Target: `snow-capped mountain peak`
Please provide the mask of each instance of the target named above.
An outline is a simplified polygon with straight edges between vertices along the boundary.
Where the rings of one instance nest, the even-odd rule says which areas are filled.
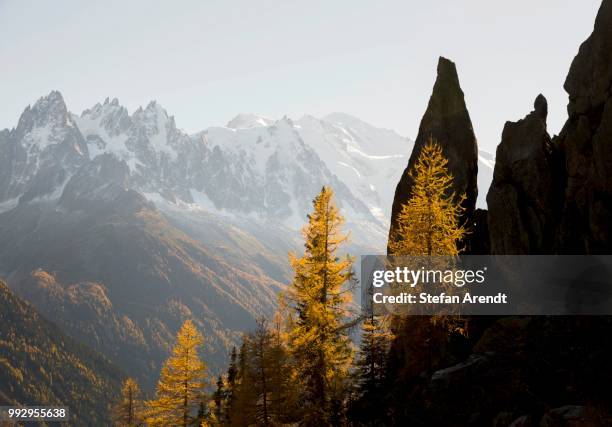
[[[2,132],[0,139],[0,203],[5,202],[10,207],[20,200],[26,201],[49,195],[57,195],[72,173],[86,162],[89,155],[87,146],[82,135],[68,111],[62,95],[55,90],[48,95],[40,98],[33,105],[26,108],[20,118],[16,128]]]
[[[51,145],[58,144],[64,141],[66,134],[74,125],[62,96],[58,91],[52,91],[49,95],[39,98],[33,106],[28,106],[24,111],[20,118],[16,131],[24,141],[27,146],[37,151],[42,151]]]
[[[274,122],[274,120],[268,119],[254,114],[248,113],[241,113],[228,122],[226,126],[227,128],[236,129],[247,129],[259,127],[266,127],[272,125]]]
[[[138,167],[146,164],[159,167],[159,162],[165,157],[176,161],[179,141],[189,137],[176,128],[175,121],[157,101],[151,101],[145,108],[139,107],[131,116],[125,107],[121,106],[116,97],[111,101],[107,98],[103,103],[99,103],[83,112],[80,116],[72,115],[73,119],[87,140],[92,158],[103,153],[115,155],[118,159],[126,161],[132,171],[136,171]]]
[[[144,110],[142,109],[137,110],[131,117],[136,126],[143,130],[147,138],[153,152],[158,153],[163,153],[169,155],[172,159],[176,159],[177,153],[172,140],[173,134],[177,132],[174,117],[168,115],[166,110],[156,101],[151,101]]]
[[[67,108],[64,100],[60,92],[56,91],[52,91],[46,96],[39,98],[33,106],[26,108],[30,115],[35,117],[34,123],[38,126],[43,126],[48,123],[62,124],[67,114]]]
[[[316,151],[325,164],[329,165],[341,181],[346,183],[352,191],[367,205],[370,212],[384,224],[388,221],[396,183],[401,175],[412,147],[412,142],[394,132],[374,127],[348,114],[333,113],[320,120],[308,114],[296,122],[297,131],[305,143]]]

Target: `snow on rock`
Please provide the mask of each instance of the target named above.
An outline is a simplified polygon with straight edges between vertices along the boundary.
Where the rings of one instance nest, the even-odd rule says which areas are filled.
[[[405,166],[412,148],[412,142],[392,131],[374,127],[352,116],[341,113],[334,113],[320,119],[307,115],[296,122],[299,127],[297,131],[305,143],[310,146],[341,181],[345,183],[350,190],[365,203],[372,214],[384,224],[388,225],[395,187]]]
[[[264,127],[272,125],[274,121],[263,117],[248,113],[242,113],[244,114],[239,114],[227,123],[226,127],[233,129],[244,129],[260,127]]]
[[[53,194],[64,185],[66,181],[88,158],[88,149],[83,137],[75,125],[68,111],[62,96],[59,92],[53,91],[49,95],[42,97],[32,106],[28,106],[22,114],[16,128],[0,132],[0,203],[12,200],[26,201]]]
[[[56,193],[82,165],[104,155],[110,155],[126,165],[129,187],[155,198],[191,209],[196,206],[218,213],[255,216],[297,228],[303,224],[311,207],[311,202],[323,184],[334,188],[339,206],[349,219],[365,228],[387,229],[395,189],[413,146],[413,142],[391,130],[377,128],[345,113],[334,113],[320,119],[307,115],[295,121],[286,117],[275,121],[253,114],[239,114],[224,127],[212,127],[191,136],[177,128],[174,120],[156,100],[130,114],[116,98],[99,103],[79,115],[69,113],[59,92],[53,92],[24,111],[17,129],[0,133],[0,149],[5,146],[4,139],[17,140],[16,148],[25,152],[26,164],[19,164],[20,155],[12,155],[12,165],[0,165],[13,172],[10,182],[0,181],[0,206],[8,206],[27,192],[30,198]],[[480,179],[488,188],[494,160],[488,153],[480,152]],[[50,155],[55,169],[39,171]]]
[[[102,153],[111,153],[116,155],[120,159],[129,160],[134,154],[127,149],[126,142],[129,139],[128,130],[133,125],[126,108],[119,105],[119,102],[115,97],[110,103],[107,97],[103,104],[98,103],[90,109],[86,110],[80,116],[72,115],[73,119],[87,141],[91,159]]]
[[[151,101],[144,110],[140,108],[133,114],[132,119],[136,127],[144,132],[144,135],[148,140],[151,150],[155,153],[163,153],[168,155],[174,160],[176,160],[177,154],[174,144],[173,136],[177,131],[173,117],[168,117],[167,112],[155,101]]]
[[[360,218],[374,219],[367,208],[319,157],[315,151],[302,139],[292,120],[284,118],[268,126],[236,128],[214,127],[203,132],[201,136],[211,150],[214,161],[210,163],[209,175],[205,185],[209,197],[218,208],[254,210],[269,218],[279,218],[288,225],[296,227],[304,223],[307,214],[311,208],[311,201],[320,190],[322,185],[331,185],[336,192],[339,206],[343,209],[355,211]]]

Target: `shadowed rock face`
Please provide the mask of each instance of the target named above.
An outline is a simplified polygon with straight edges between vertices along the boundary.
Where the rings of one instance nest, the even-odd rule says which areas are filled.
[[[536,99],[535,110],[519,122],[506,124],[497,151],[494,179],[487,197],[491,253],[500,254],[570,253],[577,254],[606,253],[612,249],[612,6],[612,0],[603,0],[592,34],[581,46],[572,64],[564,86],[569,95],[568,118],[560,134],[550,142],[545,123],[547,108],[545,99],[541,96]]]
[[[419,132],[408,165],[397,186],[393,204],[389,239],[391,240],[397,226],[397,218],[403,204],[410,198],[412,183],[407,173],[416,162],[422,148],[431,136],[441,145],[445,154],[449,161],[449,168],[454,178],[454,184],[453,191],[457,194],[466,193],[464,221],[469,221],[474,213],[477,196],[477,171],[478,154],[477,143],[470,118],[459,82],[455,64],[447,59],[440,57],[437,69],[437,77],[427,109],[421,121]]]
[[[502,140],[497,149],[493,181],[487,195],[487,202],[489,210],[488,219],[491,247],[491,254],[528,254],[549,252],[552,246],[554,227],[553,221],[554,211],[553,157],[550,137],[546,129],[547,103],[543,96],[539,95],[534,102],[534,111],[518,122],[507,122],[504,127]]]
[[[568,113],[569,118],[560,134],[554,141],[563,155],[566,180],[564,187],[564,198],[556,245],[559,252],[572,253],[594,253],[609,252],[612,247],[612,82],[612,1],[604,0],[598,13],[593,33],[581,46],[572,64],[564,86],[569,95]]]
[[[603,0],[593,33],[581,47],[573,63],[565,84],[570,100],[568,107],[569,117],[560,135],[552,140],[546,130],[547,104],[543,95],[536,98],[533,111],[520,121],[505,123],[501,141],[497,150],[493,181],[487,195],[488,211],[476,210],[471,220],[474,225],[473,242],[483,242],[482,248],[471,247],[471,253],[487,253],[486,240],[490,241],[490,253],[498,254],[575,253],[579,254],[612,253],[612,0]],[[470,330],[465,357],[462,348],[459,361],[450,344],[430,348],[429,358],[435,361],[434,371],[414,375],[409,362],[400,370],[396,409],[396,425],[449,425],[485,425],[505,426],[532,425],[609,425],[611,411],[609,389],[612,368],[608,361],[612,352],[612,341],[601,338],[609,336],[612,325],[611,316],[535,316],[495,318],[491,316],[470,317]],[[404,178],[397,187],[396,204],[410,187]],[[396,341],[415,335],[415,320],[411,319],[410,326]]]

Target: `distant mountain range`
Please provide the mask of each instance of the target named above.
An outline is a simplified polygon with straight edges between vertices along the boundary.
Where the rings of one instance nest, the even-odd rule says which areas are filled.
[[[115,99],[99,103],[79,115],[70,113],[60,93],[54,91],[24,111],[15,129],[0,131],[0,201],[3,211],[20,201],[58,197],[63,187],[78,168],[101,154],[111,154],[127,166],[125,187],[137,190],[151,198],[160,197],[173,204],[194,205],[217,211],[254,214],[264,219],[280,220],[289,225],[300,225],[320,184],[327,183],[335,188],[339,204],[353,220],[365,220],[387,226],[393,194],[393,183],[398,181],[412,148],[412,141],[389,130],[377,128],[347,114],[333,113],[321,119],[305,116],[295,121],[288,118],[272,120],[249,114],[239,114],[224,127],[213,127],[190,136],[176,127],[175,121],[155,100],[131,114]],[[492,155],[482,152],[480,165],[482,181],[491,181]]]

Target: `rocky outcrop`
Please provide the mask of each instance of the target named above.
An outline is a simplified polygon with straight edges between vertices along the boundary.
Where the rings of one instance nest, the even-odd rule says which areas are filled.
[[[487,195],[489,232],[490,236],[490,251],[494,254],[533,254],[550,252],[553,244],[555,195],[554,186],[554,155],[551,144],[551,139],[546,129],[547,103],[543,96],[539,95],[535,100],[534,111],[518,122],[507,122],[504,127],[501,142],[497,148],[493,181]]]
[[[476,341],[472,353],[461,362],[450,364],[411,384],[409,405],[420,409],[415,413],[410,414],[396,425],[503,426],[522,426],[609,425],[608,387],[612,369],[607,361],[612,347],[610,341],[601,338],[612,325],[609,317],[584,317],[580,318],[535,316],[531,317],[509,317],[496,320]],[[591,407],[576,406],[585,404]]]
[[[554,141],[563,155],[566,177],[561,215],[556,246],[557,251],[565,253],[594,253],[609,252],[612,246],[612,153],[612,1],[604,0],[598,13],[593,33],[581,46],[577,55],[573,61],[564,86],[569,95],[568,120],[560,134]]]
[[[497,153],[493,182],[487,195],[491,253],[499,254],[525,254],[556,253],[579,254],[606,253],[612,249],[612,128],[612,1],[604,0],[598,13],[593,33],[581,46],[572,64],[564,86],[569,95],[568,118],[560,134],[551,141],[546,129],[547,101],[541,96],[536,99],[535,110],[522,120],[515,123],[506,123]]]
[[[441,145],[445,154],[449,161],[448,167],[454,178],[453,191],[457,194],[465,194],[467,198],[464,205],[465,209],[463,221],[469,222],[474,212],[478,192],[477,187],[478,154],[477,143],[468,111],[465,103],[463,91],[460,86],[455,64],[447,59],[441,57],[438,62],[437,77],[426,111],[421,121],[417,138],[406,169],[397,186],[393,203],[389,240],[393,238],[397,224],[397,219],[402,206],[411,196],[412,183],[407,173],[415,163],[423,147],[431,137]]]
[[[479,224],[477,238],[488,240],[492,254],[601,253],[611,252],[612,245],[612,0],[603,0],[593,33],[581,47],[573,63],[565,84],[570,100],[568,107],[569,118],[559,136],[551,139],[547,131],[547,102],[541,95],[536,98],[533,111],[520,121],[506,123],[497,152],[493,180],[487,196],[488,212],[476,211],[471,224]],[[452,425],[537,426],[610,425],[609,387],[612,369],[608,361],[612,352],[612,342],[606,339],[612,327],[611,316],[532,316],[499,318],[474,316],[470,320],[468,347],[460,361],[454,354],[445,354],[437,347],[435,371],[400,379],[397,389],[404,397],[394,407],[401,425]],[[409,182],[401,182],[396,193],[396,202],[409,190]],[[406,373],[415,362],[411,361],[399,372]],[[486,241],[480,250],[486,254]]]
[[[69,180],[65,186],[58,203],[61,208],[72,210],[80,210],[92,212],[109,208],[115,209],[118,207],[125,211],[136,211],[145,207],[154,208],[143,195],[129,188],[129,169],[126,163],[109,154],[104,153],[97,156],[91,161],[80,168]],[[123,203],[117,203],[118,199],[123,199]],[[127,192],[132,193],[127,196]]]

